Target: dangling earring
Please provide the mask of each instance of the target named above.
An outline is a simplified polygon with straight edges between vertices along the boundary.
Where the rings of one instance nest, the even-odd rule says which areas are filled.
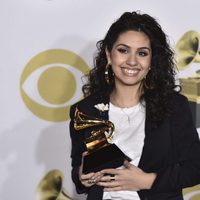
[[[104,71],[105,79],[108,85],[111,83],[109,77],[109,70],[110,64],[108,63],[105,68],[105,73]]]

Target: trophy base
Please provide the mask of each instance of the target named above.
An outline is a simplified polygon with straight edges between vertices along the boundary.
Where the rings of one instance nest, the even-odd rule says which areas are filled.
[[[124,160],[132,161],[131,160],[128,156],[127,156],[114,144],[109,144],[109,145],[98,150],[88,154],[89,155],[84,156],[83,165],[83,173],[95,172],[99,171],[103,169],[110,168],[116,168],[121,166],[122,165],[123,165]]]

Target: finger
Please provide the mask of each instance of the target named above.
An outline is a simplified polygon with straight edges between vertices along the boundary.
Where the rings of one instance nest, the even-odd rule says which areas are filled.
[[[109,176],[104,176],[98,181],[104,181],[102,182],[108,181],[106,182],[115,181],[116,180],[116,176],[114,175],[107,175]]]
[[[82,184],[86,181],[87,183],[89,180],[89,184],[90,184],[98,182],[103,175],[101,172],[95,172],[97,173],[92,172],[91,173],[85,174],[81,174],[80,176],[80,180]]]
[[[116,177],[116,175],[112,174],[110,176],[110,181],[114,181],[117,180]]]
[[[97,183],[97,185],[102,186],[108,188],[118,187],[119,185],[120,184],[116,181],[109,181],[103,182],[101,181]]]
[[[87,183],[92,185],[97,183],[97,180],[93,179],[89,179],[91,180],[87,180]]]
[[[123,164],[125,168],[130,169],[132,165],[131,164],[129,161],[125,160]]]
[[[86,180],[81,183],[86,187],[90,187],[94,185],[95,183],[96,185],[96,181],[94,180]]]
[[[94,173],[96,174],[89,179],[84,180],[83,182],[87,182],[85,183],[90,185],[90,186],[95,184],[99,182],[103,175],[103,174],[100,173],[100,172],[96,172],[98,173]]]
[[[81,182],[82,181],[90,179],[93,179],[94,173],[93,172],[91,173],[85,174],[81,174],[80,177]]]
[[[99,172],[98,173],[94,173],[94,175],[89,177],[84,177],[84,181],[83,179],[84,182],[85,180],[88,181],[89,184],[94,183],[95,183],[99,182],[103,175]]]
[[[100,172],[96,172],[92,178],[98,181],[105,175]]]
[[[100,173],[107,174],[111,174],[115,175],[118,174],[119,170],[120,169],[105,169],[100,171],[102,172]]]
[[[89,187],[90,187],[98,182],[98,180],[93,178],[92,176],[90,179],[87,179],[81,180],[81,182],[84,186]]]
[[[86,151],[82,153],[82,157],[86,156],[88,153],[87,151]]]

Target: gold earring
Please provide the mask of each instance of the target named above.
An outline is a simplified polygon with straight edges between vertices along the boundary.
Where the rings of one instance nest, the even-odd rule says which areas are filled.
[[[110,84],[109,74],[109,70],[110,64],[108,63],[105,68],[105,72],[104,73],[106,82],[108,83],[106,84]]]

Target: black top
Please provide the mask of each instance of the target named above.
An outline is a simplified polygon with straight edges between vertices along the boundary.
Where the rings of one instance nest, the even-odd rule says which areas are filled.
[[[165,118],[161,123],[156,124],[148,119],[145,122],[145,139],[141,158],[138,167],[147,172],[156,172],[157,177],[150,190],[143,190],[137,191],[141,200],[182,200],[182,190],[183,188],[192,186],[200,183],[200,143],[198,135],[192,119],[192,116],[187,99],[182,95],[175,92],[172,96],[172,111],[170,116]],[[77,193],[88,193],[87,200],[101,200],[103,195],[103,188],[96,185],[88,188],[83,186],[79,180],[78,169],[81,164],[82,154],[86,149],[84,142],[84,138],[89,135],[91,130],[87,129],[80,131],[76,131],[74,128],[74,115],[76,106],[81,111],[91,116],[104,119],[108,119],[108,112],[101,112],[93,106],[100,103],[109,104],[109,98],[96,95],[92,95],[71,106],[70,115],[71,119],[70,124],[70,132],[72,144],[71,159],[72,157],[72,179],[76,187]]]

